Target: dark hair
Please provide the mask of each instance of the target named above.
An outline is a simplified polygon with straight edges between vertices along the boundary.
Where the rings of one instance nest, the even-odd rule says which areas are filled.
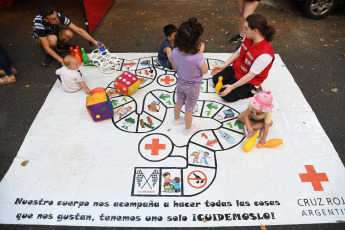
[[[39,10],[40,12],[40,16],[41,14],[42,18],[45,18],[50,15],[54,13],[55,9],[51,6],[47,4],[43,4],[45,5],[41,5],[40,10]]]
[[[179,183],[180,183],[180,178],[179,177],[175,177],[174,180],[174,182]]]
[[[192,54],[196,54],[199,50],[199,43],[200,45],[199,39],[202,34],[203,34],[204,30],[203,26],[200,24],[194,16],[193,18],[191,18],[187,21],[181,24],[179,28],[175,37],[174,45],[181,51]]]
[[[163,177],[165,177],[169,175],[170,177],[170,173],[169,172],[165,172],[163,175]]]
[[[258,29],[263,36],[264,36],[267,41],[272,41],[275,33],[276,32],[274,27],[267,24],[267,22],[266,18],[259,14],[252,14],[247,17],[246,20],[248,23],[248,25],[252,30],[257,29]]]
[[[171,36],[171,34],[177,31],[177,27],[176,26],[172,24],[169,24],[165,26],[163,30],[166,37]]]

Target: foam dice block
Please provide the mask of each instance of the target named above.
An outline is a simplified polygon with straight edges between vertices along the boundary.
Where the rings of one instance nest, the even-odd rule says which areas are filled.
[[[107,94],[106,95],[106,91],[101,91],[103,92],[98,92],[88,95],[86,101],[86,107],[89,114],[95,122],[111,118],[113,117],[113,106]]]
[[[114,87],[117,92],[124,95],[130,95],[134,93],[140,86],[140,82],[137,76],[127,71],[119,75],[114,82]]]

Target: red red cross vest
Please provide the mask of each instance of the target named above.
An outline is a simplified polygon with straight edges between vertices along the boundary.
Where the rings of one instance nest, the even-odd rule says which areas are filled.
[[[263,54],[270,54],[273,58],[272,62],[259,74],[257,75],[251,80],[247,83],[257,86],[260,86],[263,81],[267,78],[269,71],[273,65],[274,57],[274,52],[272,47],[269,42],[265,39],[257,44],[251,44],[254,42],[251,40],[246,38],[241,45],[240,57],[233,62],[233,68],[235,72],[235,77],[238,81],[240,79],[249,72],[250,68],[257,57]]]

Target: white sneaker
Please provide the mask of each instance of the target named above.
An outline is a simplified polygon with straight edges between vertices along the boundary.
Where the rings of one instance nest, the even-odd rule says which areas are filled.
[[[192,125],[190,129],[186,130],[188,129],[184,129],[183,131],[184,135],[186,135],[187,136],[192,134],[199,130],[199,129],[198,125]]]
[[[179,120],[175,120],[174,118],[173,124],[174,126],[178,126],[178,125],[186,123],[185,122],[183,115],[182,117],[181,115]]]

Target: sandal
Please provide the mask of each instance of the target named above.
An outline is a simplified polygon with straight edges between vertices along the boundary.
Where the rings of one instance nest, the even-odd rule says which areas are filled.
[[[10,68],[13,74],[17,74],[19,72],[13,67]],[[0,75],[4,75],[5,77],[6,74],[4,70],[0,70]]]
[[[1,78],[0,79],[0,85],[2,85],[14,83],[16,82],[16,79],[14,75],[10,76],[9,78],[9,76],[5,76]]]

